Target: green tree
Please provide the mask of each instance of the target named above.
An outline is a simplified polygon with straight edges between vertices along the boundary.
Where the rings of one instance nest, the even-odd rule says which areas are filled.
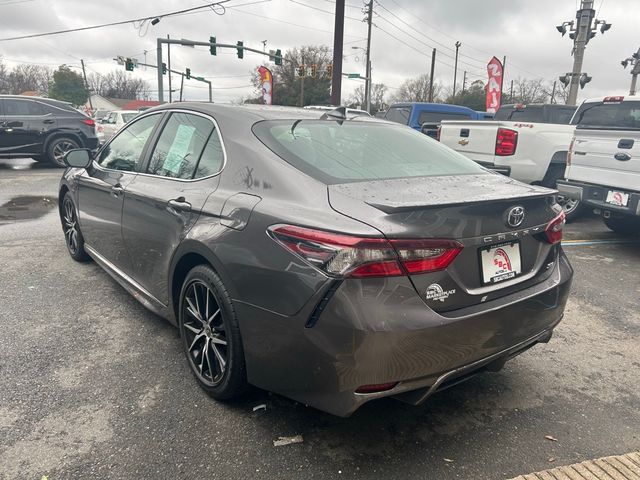
[[[476,80],[470,84],[469,88],[462,92],[457,93],[455,97],[451,96],[448,97],[446,103],[464,106],[477,111],[484,111],[486,107],[486,95],[484,83],[480,80]]]
[[[89,93],[84,83],[82,76],[77,73],[73,72],[70,68],[65,65],[61,65],[53,74],[53,81],[49,89],[49,96],[52,98],[69,102],[77,106],[85,103],[89,97]]]
[[[285,52],[282,65],[273,65],[269,67],[272,72],[274,85],[272,99],[273,105],[300,106],[301,90],[301,80],[297,73],[298,66],[304,65],[310,69],[314,64],[316,68],[316,77],[305,76],[304,81],[304,97],[302,106],[309,105],[322,105],[330,103],[330,89],[331,79],[326,72],[332,58],[331,50],[325,46],[311,46],[298,47]],[[261,89],[259,76],[256,71],[253,78],[253,82],[257,89]],[[258,99],[249,99],[247,103],[255,101],[261,103]]]

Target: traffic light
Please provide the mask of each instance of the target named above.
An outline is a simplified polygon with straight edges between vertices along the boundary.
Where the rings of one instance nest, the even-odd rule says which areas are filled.
[[[297,68],[297,76],[301,78],[305,76],[305,66],[303,65],[299,65]]]
[[[275,60],[275,65],[282,65],[282,54],[280,49],[277,49],[275,52],[275,57],[274,62]]]
[[[585,73],[583,73],[580,78],[579,83],[580,84],[580,88],[583,89],[586,85],[588,83],[592,80],[592,77],[589,76]]]
[[[186,79],[191,79],[191,72],[190,68],[186,68],[186,75],[185,73]]]
[[[131,58],[126,58],[125,65],[126,72],[127,71],[133,71],[134,69],[134,64]]]
[[[210,54],[214,56],[218,55],[217,54],[216,49],[216,38],[215,36],[211,36],[210,39],[210,43],[212,44],[210,47]]]
[[[311,75],[310,73],[311,78],[316,78],[317,74],[317,66],[316,64],[312,64],[311,67]]]
[[[238,41],[237,44],[237,57],[240,59],[242,59],[244,55],[244,52],[243,41]]]
[[[164,76],[167,72],[167,67],[166,63],[163,62],[162,65],[162,73]]]
[[[571,81],[572,74],[571,73],[567,73],[567,74],[560,76],[559,77],[560,82],[563,83],[564,86],[567,87]]]
[[[328,78],[332,78],[333,69],[333,65],[332,64],[328,64],[326,67],[326,74]]]

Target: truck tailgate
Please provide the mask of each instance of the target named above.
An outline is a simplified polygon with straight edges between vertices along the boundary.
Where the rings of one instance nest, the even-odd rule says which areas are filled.
[[[582,129],[578,128],[576,132],[576,137],[572,152],[571,164],[567,172],[567,178],[573,180],[632,190],[640,191],[640,131]]]
[[[441,126],[440,137],[440,141],[447,146],[482,164],[493,164],[495,157],[495,148],[497,132],[501,122],[497,121],[443,121]]]

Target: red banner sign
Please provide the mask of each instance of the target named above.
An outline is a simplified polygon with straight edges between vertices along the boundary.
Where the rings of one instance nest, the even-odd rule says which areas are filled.
[[[272,105],[272,99],[273,79],[271,71],[267,67],[261,66],[258,69],[260,76],[261,80],[262,90],[263,103],[266,105]]]
[[[503,64],[494,56],[487,65],[488,79],[488,83],[486,89],[486,112],[495,113],[501,104],[501,97],[503,81]]]

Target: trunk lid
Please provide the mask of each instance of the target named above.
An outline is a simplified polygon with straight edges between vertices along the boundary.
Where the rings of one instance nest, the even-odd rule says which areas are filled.
[[[413,178],[351,183],[328,186],[330,204],[336,211],[369,224],[391,239],[445,239],[459,241],[465,247],[446,270],[409,276],[416,291],[427,304],[436,311],[454,310],[487,301],[516,291],[541,281],[552,272],[544,268],[553,260],[556,249],[544,239],[544,228],[557,214],[553,191],[542,187],[527,185],[497,174],[488,174]],[[486,282],[494,272],[484,273],[486,266],[504,260],[505,253],[516,276],[494,283]],[[511,228],[507,223],[508,214],[513,207],[524,207],[524,217],[520,225]]]

